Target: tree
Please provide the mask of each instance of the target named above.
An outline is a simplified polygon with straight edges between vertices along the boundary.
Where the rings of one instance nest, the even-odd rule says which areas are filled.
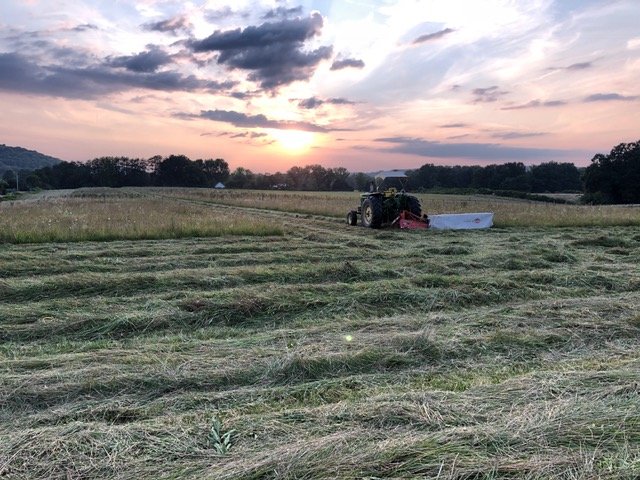
[[[578,168],[572,163],[564,163],[549,162],[531,167],[530,173],[531,181],[531,191],[536,192],[557,192],[578,191],[582,191],[582,185]]]
[[[255,176],[251,170],[246,169],[242,167],[238,167],[234,172],[232,172],[227,181],[227,186],[231,188],[237,188],[246,189],[255,188]]]
[[[207,180],[203,171],[197,163],[191,161],[188,157],[182,155],[171,155],[160,162],[157,169],[156,174],[158,184],[162,186],[179,186],[200,187],[207,186]]]
[[[348,178],[350,174],[346,168],[342,167],[338,167],[334,168],[331,168],[327,170],[328,189],[332,191],[347,191],[351,189],[348,182]]]
[[[350,176],[348,180],[349,186],[356,190],[363,191],[368,190],[368,184],[374,179],[369,175],[362,172],[358,172]]]
[[[634,143],[622,143],[613,148],[608,155],[598,154],[593,157],[591,165],[586,169],[583,178],[585,189],[584,201],[592,203],[614,203],[618,204],[629,203],[640,203],[640,145],[640,140]]]
[[[16,173],[12,170],[8,170],[6,171],[5,171],[2,177],[2,181],[7,185],[7,188],[16,189],[17,181],[16,177]]]
[[[295,166],[290,168],[287,172],[288,182],[287,182],[293,190],[304,190],[305,172],[302,167]]]
[[[62,162],[53,166],[34,171],[33,174],[38,176],[41,182],[46,188],[59,189],[67,189],[95,186],[90,170],[89,166],[85,164],[77,162]]]
[[[87,162],[91,175],[94,180],[94,184],[98,186],[111,187],[116,187],[122,185],[120,162],[121,159],[116,157],[100,157]]]
[[[201,167],[207,182],[208,186],[213,186],[219,182],[225,182],[229,176],[230,173],[228,163],[222,159],[218,158],[219,159],[208,159],[203,161],[199,160],[196,162],[201,162]]]

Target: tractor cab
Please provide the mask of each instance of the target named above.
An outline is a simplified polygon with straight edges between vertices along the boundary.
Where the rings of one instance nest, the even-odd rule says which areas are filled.
[[[393,171],[379,172],[372,181],[373,192],[370,187],[370,193],[379,192],[392,194],[405,191],[408,178],[404,171],[398,170],[391,170]]]

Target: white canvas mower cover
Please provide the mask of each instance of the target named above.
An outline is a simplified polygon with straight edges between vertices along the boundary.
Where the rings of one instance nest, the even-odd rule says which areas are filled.
[[[452,229],[456,230],[465,229],[485,229],[493,226],[493,218],[494,214],[490,212],[485,212],[481,213],[444,214],[429,215],[430,224],[430,228],[435,229]]]

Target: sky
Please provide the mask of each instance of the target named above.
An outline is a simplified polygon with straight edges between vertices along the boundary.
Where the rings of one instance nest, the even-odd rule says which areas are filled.
[[[233,169],[241,166],[257,172],[287,171],[293,165],[318,164],[358,171],[417,167],[426,163],[446,165],[484,165],[517,161],[528,165],[551,161],[587,166],[595,153],[608,153],[615,144],[640,140],[640,0],[225,0],[170,1],[164,0],[0,0],[0,143],[32,149],[69,161],[83,161],[102,156],[148,157],[183,153],[193,159],[224,158]]]

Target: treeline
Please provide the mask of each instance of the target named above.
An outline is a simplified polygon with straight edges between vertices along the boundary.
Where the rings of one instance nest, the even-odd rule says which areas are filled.
[[[208,187],[225,180],[229,175],[229,165],[222,159],[199,159],[193,161],[183,155],[172,155],[164,158],[157,156],[147,159],[120,157],[100,157],[87,162],[62,162],[55,165],[32,171],[20,171],[20,186],[22,190],[39,188],[46,189],[69,189],[85,187],[163,186],[188,187]],[[15,188],[16,180],[14,172],[5,172],[4,179],[10,188]]]
[[[231,173],[227,162],[222,159],[191,160],[183,155],[172,155],[164,158],[157,156],[147,159],[120,157],[100,157],[87,162],[64,162],[30,172],[24,171],[20,173],[20,189],[42,188],[47,189],[92,187],[155,186],[194,187],[212,187],[220,181],[230,188],[251,189],[278,189],[320,191],[366,190],[373,177],[368,173],[351,173],[343,167],[327,168],[320,165],[294,166],[284,173],[278,172],[271,174],[256,173],[240,166]],[[441,166],[429,164],[408,172],[407,188],[412,190],[451,189],[482,189],[536,192],[582,191],[580,173],[574,164],[551,162],[528,168],[523,163],[509,163],[501,165],[477,166]],[[4,174],[6,186],[15,189],[15,173],[10,171]]]
[[[579,170],[573,163],[563,163],[549,162],[527,168],[523,163],[507,163],[499,165],[477,166],[442,166],[430,164],[426,164],[416,170],[408,172],[410,189],[415,190],[450,189],[477,189],[504,190],[539,193],[548,192],[578,192],[582,191],[581,175]]]
[[[363,189],[369,177],[362,174],[353,176],[344,168],[325,168],[319,165],[311,165],[303,167],[293,167],[285,173],[263,174],[255,173],[242,167],[230,172],[227,162],[222,159],[191,160],[183,155],[172,155],[165,158],[158,156],[147,159],[120,157],[100,157],[87,162],[64,162],[48,167],[32,171],[22,170],[18,172],[20,190],[39,189],[69,189],[85,187],[167,186],[178,187],[214,187],[219,181],[232,188],[259,189],[277,189],[335,191],[355,189],[353,178],[362,178]],[[15,171],[7,171],[0,182],[0,194],[3,188],[15,189],[17,185]]]
[[[231,188],[252,189],[278,189],[312,191],[348,191],[358,187],[354,182],[355,176],[343,167],[331,168],[326,168],[319,165],[308,165],[303,167],[294,166],[284,173],[278,172],[271,174],[254,173],[250,170],[240,167],[233,171],[227,180],[226,186]],[[369,177],[362,181],[364,186]]]
[[[585,189],[584,202],[598,204],[640,204],[640,140],[634,143],[622,143],[613,148],[608,155],[600,154],[595,155],[590,166],[585,170],[583,178]]]
[[[183,155],[172,155],[167,157],[156,156],[146,159],[119,157],[100,157],[87,162],[63,162],[36,170],[5,171],[0,181],[0,195],[11,189],[50,189],[92,187],[155,186],[196,187],[214,187],[219,181],[229,188],[306,190],[315,191],[366,190],[373,177],[367,173],[351,173],[344,168],[325,168],[320,165],[296,166],[283,173],[263,174],[239,167],[232,172],[224,159],[202,159],[192,160]],[[408,172],[407,188],[413,191],[428,190],[462,190],[523,192],[529,194],[552,192],[585,192],[584,199],[587,203],[640,203],[640,141],[615,146],[608,155],[599,154],[594,157],[590,166],[582,172],[572,163],[549,162],[530,167],[515,162],[498,165],[478,166],[443,166],[427,164]]]

